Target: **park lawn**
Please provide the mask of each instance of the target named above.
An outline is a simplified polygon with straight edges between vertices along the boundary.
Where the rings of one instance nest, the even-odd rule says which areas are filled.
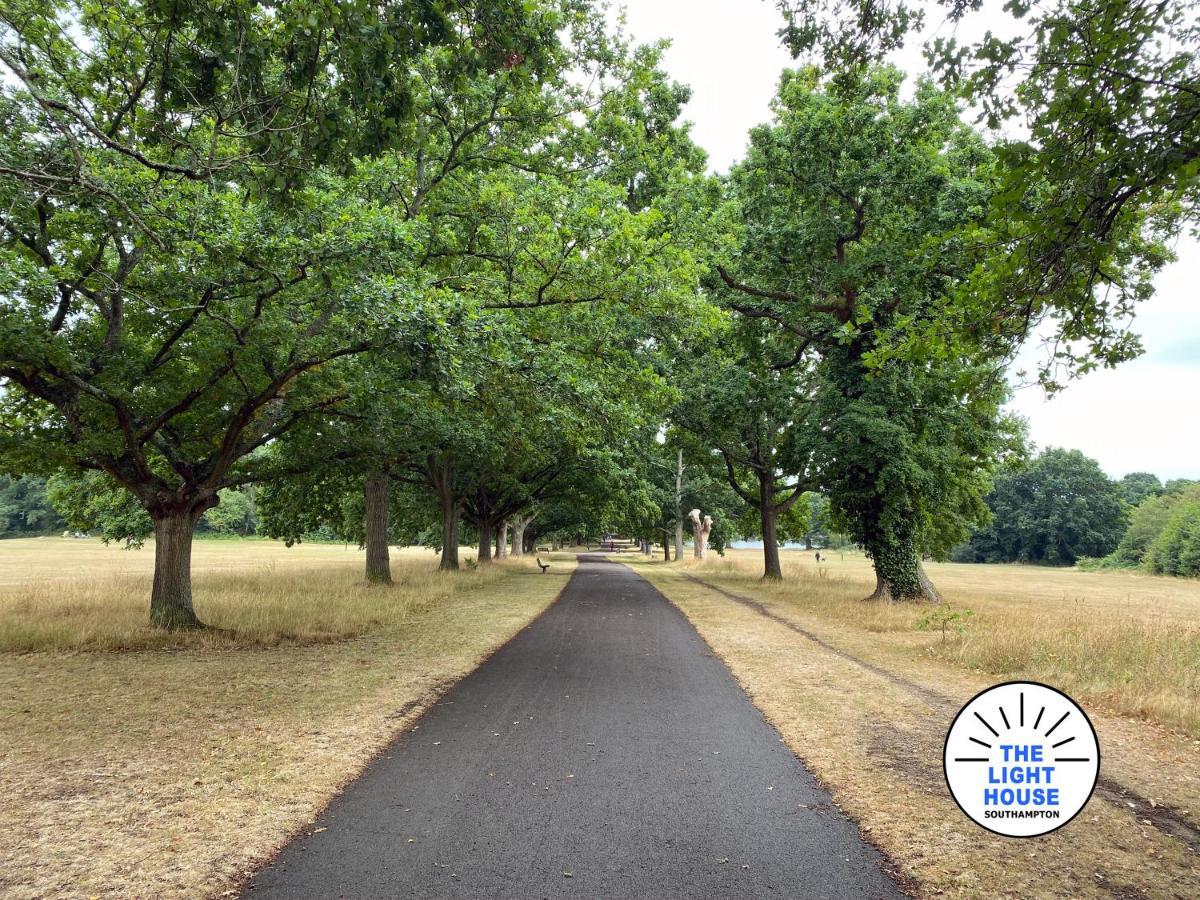
[[[289,550],[268,542],[198,542],[194,559],[196,607],[201,618],[232,632],[164,637],[145,629],[152,548],[127,553],[95,541],[0,541],[0,630],[8,647],[38,646],[41,652],[0,652],[0,896],[18,898],[61,896],[197,897],[227,892],[318,812],[329,799],[449,685],[469,672],[552,602],[575,567],[570,555],[556,555],[550,573],[540,576],[532,560],[511,560],[480,571],[438,574],[434,554],[417,549],[393,554],[393,587],[365,585],[362,554],[339,546],[307,545]]]
[[[685,613],[793,749],[870,839],[893,858],[923,896],[1074,897],[1078,896],[1191,898],[1200,894],[1200,628],[1200,583],[1111,573],[1085,573],[1011,566],[932,565],[930,573],[953,606],[976,612],[964,636],[917,630],[916,621],[929,607],[861,603],[874,584],[868,562],[859,555],[835,553],[819,568],[811,553],[785,552],[785,583],[761,582],[761,559],[754,551],[733,551],[702,564],[634,561],[633,565]],[[948,797],[940,765],[945,731],[959,706],[989,684],[1026,677],[1063,687],[1086,707],[1100,733],[1103,782],[1081,816],[1056,834],[1025,841],[994,837],[971,823]],[[713,589],[711,585],[753,600],[794,629]]]

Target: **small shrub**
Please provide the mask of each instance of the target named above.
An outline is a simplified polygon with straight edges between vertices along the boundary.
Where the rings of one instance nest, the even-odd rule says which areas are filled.
[[[946,639],[948,630],[953,630],[960,638],[964,635],[975,612],[969,609],[955,609],[946,605],[931,608],[923,612],[917,621],[916,626],[917,630],[924,631],[940,630],[943,644]]]

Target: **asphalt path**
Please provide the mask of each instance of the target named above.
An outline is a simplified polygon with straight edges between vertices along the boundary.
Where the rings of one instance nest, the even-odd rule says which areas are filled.
[[[692,898],[757,897],[868,898],[902,896],[883,869],[883,862],[786,746],[686,619],[638,574],[605,558],[586,555],[558,601],[429,710],[330,805],[306,835],[292,842],[245,886],[247,898]]]

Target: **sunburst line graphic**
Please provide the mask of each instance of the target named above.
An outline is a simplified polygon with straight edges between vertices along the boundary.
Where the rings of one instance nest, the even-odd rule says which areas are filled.
[[[977,711],[973,711],[973,715],[996,737],[1000,737],[1000,733]],[[1069,709],[1045,732],[1044,737],[1049,737],[1070,715]],[[954,757],[954,762],[991,762],[990,757]],[[1091,762],[1090,757],[1055,757],[1053,762]],[[1006,730],[1013,730],[1002,704],[998,705],[997,710]],[[1024,691],[1019,696],[1019,726],[1024,727],[1025,716],[1024,707]],[[968,740],[989,750],[993,749],[993,744],[973,736],[968,736]],[[1046,711],[1044,704],[1040,709],[1032,727],[1036,731]],[[1051,749],[1056,749],[1075,740],[1075,736],[1071,736],[1052,745]]]
[[[988,728],[988,729],[994,736],[999,737],[999,732],[988,723],[978,712],[974,712],[975,717]]]
[[[1055,723],[1045,734],[1044,737],[1049,737],[1070,714],[1070,710],[1067,710]]]

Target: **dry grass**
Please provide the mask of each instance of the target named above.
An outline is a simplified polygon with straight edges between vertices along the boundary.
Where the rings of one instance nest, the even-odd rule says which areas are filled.
[[[1104,672],[1118,660],[1143,659],[1132,680],[1143,696],[1168,696],[1158,664],[1146,657],[1141,632],[1174,654],[1173,635],[1186,634],[1193,583],[1153,583],[1149,592],[1165,595],[1172,622],[1158,621],[1158,611],[1133,607],[1127,585],[1087,591],[1088,613],[1074,608],[1083,589],[1070,573],[1000,567],[934,567],[933,576],[955,603],[976,609],[975,632],[942,645],[939,636],[914,629],[920,609],[859,602],[874,584],[861,557],[836,555],[820,572],[809,554],[787,554],[790,580],[775,586],[758,580],[758,557],[747,550],[702,565],[637,563],[636,567],[684,611],[785,738],[865,832],[918,883],[921,896],[988,897],[1200,897],[1200,841],[1159,818],[1166,806],[1193,822],[1200,818],[1200,739],[1118,713],[1151,714],[1105,685]],[[1004,677],[1037,677],[1104,695],[1108,703],[1085,701],[1102,740],[1104,784],[1082,815],[1058,833],[1029,841],[1002,839],[978,829],[952,804],[941,774],[941,741],[958,705],[999,678],[972,663],[989,648],[1007,648]],[[686,572],[763,603],[764,607],[822,643],[681,575]],[[1155,711],[1155,717],[1193,721],[1182,693]],[[1085,660],[1104,644],[1120,649],[1098,654],[1091,667],[1073,667],[1062,659]],[[1060,660],[1047,660],[1035,649],[1039,641],[1058,647]],[[1188,660],[1168,659],[1163,664],[1167,672],[1189,667]],[[1006,629],[1015,633],[987,639],[988,629]]]
[[[356,547],[323,544],[301,545],[289,549],[274,541],[197,541],[193,555],[194,601],[199,617],[215,629],[171,634],[148,626],[149,579],[153,570],[153,541],[140,550],[126,550],[97,541],[50,538],[0,541],[0,652],[206,648],[267,647],[286,642],[315,643],[345,639],[404,622],[416,603],[437,602],[468,583],[482,585],[501,573],[471,572],[448,575],[437,571],[435,553],[419,547],[391,551],[399,584],[388,589],[366,584],[362,577],[363,555]]]
[[[926,568],[951,606],[973,611],[966,631],[943,642],[940,633],[916,631],[923,608],[906,604],[866,604],[859,602],[875,585],[870,563],[860,554],[831,552],[829,562],[818,567],[810,553],[785,552],[786,581],[775,586],[760,582],[761,555],[745,550],[728,552],[705,565],[706,577],[718,576],[723,583],[742,590],[752,590],[796,613],[887,636],[880,641],[913,654],[936,656],[970,670],[1001,678],[1030,678],[1051,683],[1081,699],[1122,715],[1137,716],[1200,737],[1200,581],[1146,575],[1009,565],[932,564]]]
[[[53,548],[60,561],[22,584],[0,587],[0,628],[10,646],[47,645],[47,635],[72,652],[0,653],[0,854],[0,897],[197,897],[225,891],[303,825],[447,684],[463,676],[549,604],[574,568],[569,558],[556,558],[551,574],[538,576],[532,562],[511,561],[481,572],[438,575],[431,553],[408,551],[393,560],[394,587],[362,585],[362,554],[337,547],[282,548],[261,542],[200,544],[196,556],[196,599],[199,614],[216,624],[241,629],[240,637],[188,636],[171,648],[148,649],[143,626],[149,575],[120,568],[140,565],[150,551],[101,550],[90,542],[39,543]],[[13,569],[36,571],[24,542],[0,542],[0,580],[14,581]],[[95,574],[85,582],[60,578],[83,568]],[[127,645],[144,648],[133,652],[106,652]]]

